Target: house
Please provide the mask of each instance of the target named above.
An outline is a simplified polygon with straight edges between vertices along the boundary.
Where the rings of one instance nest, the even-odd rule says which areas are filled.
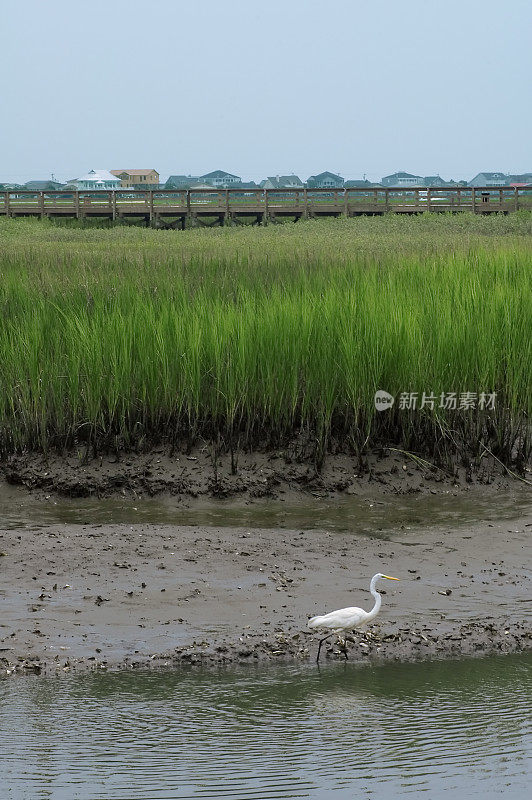
[[[383,177],[381,182],[383,186],[388,187],[405,187],[403,188],[424,186],[424,178],[420,176],[414,175],[401,171],[390,175]]]
[[[304,185],[300,178],[295,175],[283,175],[285,176],[268,177],[260,183],[260,188],[271,189],[303,189]]]
[[[307,186],[310,188],[342,188],[344,185],[344,179],[338,175],[327,171],[316,175],[310,176],[307,181]]]
[[[120,179],[122,188],[136,188],[151,189],[159,187],[159,173],[153,169],[129,169],[125,170],[111,170],[110,173]]]
[[[201,180],[198,176],[186,175],[171,175],[167,180],[164,188],[168,190],[173,189],[188,189],[193,185],[201,182]]]
[[[532,182],[532,173],[525,173],[521,174],[513,174],[508,176],[509,184],[511,186],[529,186]]]
[[[355,180],[349,180],[345,181],[344,186],[346,188],[379,188],[381,185],[377,183],[373,183],[369,181],[364,179],[364,180],[357,179]]]
[[[424,187],[431,188],[445,187],[449,186],[449,182],[444,181],[439,175],[434,176],[426,176],[422,178],[422,184]]]
[[[50,191],[59,190],[63,188],[63,184],[57,182],[52,180],[33,180],[25,183],[23,188],[33,191]]]
[[[474,178],[469,181],[468,185],[472,187],[505,186],[509,184],[509,176],[500,172],[482,172],[477,174]]]
[[[238,184],[237,184],[235,188],[250,189],[256,189],[260,188],[258,184],[255,184],[257,183],[253,181],[245,182],[243,181]]]
[[[214,171],[200,176],[199,180],[216,188],[230,188],[233,186],[239,186],[242,182],[241,177],[232,174],[221,170],[216,170]]]
[[[86,190],[111,189],[115,190],[121,188],[121,180],[110,172],[106,170],[90,170],[87,174],[72,180],[67,184],[68,188],[74,188],[80,190]]]

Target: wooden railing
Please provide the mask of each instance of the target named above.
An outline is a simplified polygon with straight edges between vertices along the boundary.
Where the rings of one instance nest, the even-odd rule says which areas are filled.
[[[15,216],[104,216],[112,219],[131,216],[141,216],[153,219],[159,216],[187,216],[256,214],[266,216],[285,215],[308,216],[395,212],[400,213],[418,213],[424,211],[452,211],[471,210],[478,213],[508,212],[524,208],[532,209],[532,187],[411,187],[355,187],[351,188],[327,188],[263,189],[257,188],[144,190],[82,190],[78,191],[58,190],[41,192],[22,190],[0,191],[0,215]]]

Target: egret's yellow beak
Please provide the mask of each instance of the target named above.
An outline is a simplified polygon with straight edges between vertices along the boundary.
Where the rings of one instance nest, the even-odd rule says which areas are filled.
[[[395,577],[384,575],[383,576],[383,577],[390,580],[394,580],[399,581],[400,579]]]

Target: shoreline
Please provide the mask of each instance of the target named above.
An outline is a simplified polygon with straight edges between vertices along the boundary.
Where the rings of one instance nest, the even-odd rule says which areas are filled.
[[[164,494],[188,498],[211,497],[221,499],[236,497],[247,499],[276,498],[284,494],[317,496],[351,494],[367,491],[398,494],[423,493],[438,493],[450,490],[462,491],[482,487],[493,493],[517,485],[532,485],[531,470],[527,468],[526,477],[516,475],[491,456],[481,460],[480,466],[456,464],[448,470],[435,465],[419,455],[389,446],[372,450],[361,458],[344,453],[328,454],[319,472],[311,459],[303,457],[288,448],[281,450],[270,449],[236,453],[234,464],[229,453],[219,454],[214,465],[210,447],[206,445],[186,452],[173,452],[167,447],[157,447],[143,453],[102,454],[85,463],[78,452],[63,455],[35,453],[10,456],[0,461],[0,476],[10,485],[71,498],[106,497],[117,495],[152,497]]]
[[[401,527],[371,536],[356,524],[351,532],[316,529],[164,524],[44,524],[0,530],[1,603],[3,611],[0,633],[0,675],[44,674],[101,669],[169,667],[315,659],[318,637],[305,628],[308,617],[348,605],[373,606],[368,583],[374,572],[396,575],[402,582],[383,588],[382,611],[367,635],[355,634],[349,646],[349,661],[360,663],[390,660],[413,660],[517,652],[532,649],[532,610],[530,602],[530,513],[516,501],[514,516],[497,513],[495,493],[490,512],[480,506],[483,519]],[[322,661],[344,657],[333,644],[322,649]],[[466,498],[474,504],[478,493],[472,488]],[[389,491],[378,483],[375,492]]]

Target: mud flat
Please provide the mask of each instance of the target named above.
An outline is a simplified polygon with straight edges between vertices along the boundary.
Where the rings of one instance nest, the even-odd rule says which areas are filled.
[[[356,520],[348,530],[323,529],[318,515],[321,499],[308,495],[307,517],[316,512],[315,530],[292,524],[286,528],[245,525],[180,524],[180,508],[175,508],[175,525],[143,522],[100,524],[95,516],[89,524],[71,524],[42,515],[42,523],[21,525],[12,520],[0,530],[0,608],[0,674],[141,667],[314,659],[318,640],[306,630],[307,617],[352,604],[370,608],[369,579],[377,571],[401,577],[401,583],[382,582],[383,606],[375,624],[364,634],[355,633],[348,649],[351,661],[437,658],[532,649],[531,548],[532,516],[526,487],[517,487],[504,494],[489,487],[460,492],[456,497],[457,509],[471,509],[446,520],[442,515],[408,524],[377,526],[370,532]],[[324,660],[344,657],[333,642],[323,654]],[[373,496],[377,504],[384,497],[381,485]],[[183,521],[190,511],[182,507]]]

